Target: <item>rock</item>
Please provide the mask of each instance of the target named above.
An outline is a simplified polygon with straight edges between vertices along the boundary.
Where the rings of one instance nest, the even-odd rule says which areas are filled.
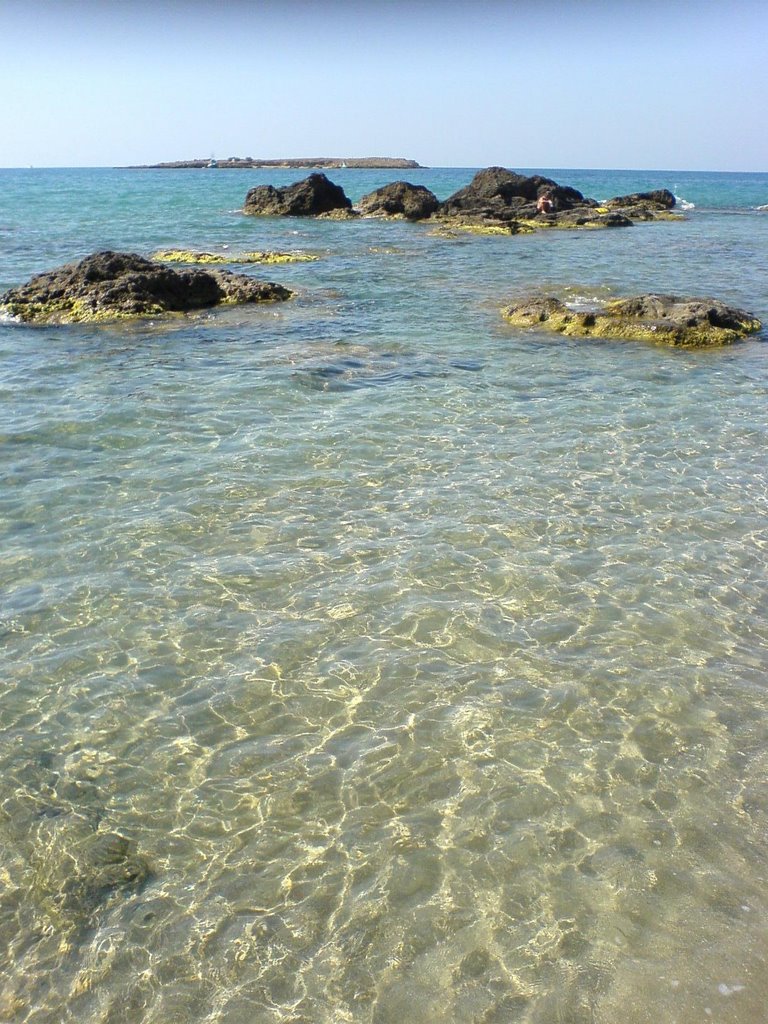
[[[63,814],[40,820],[30,858],[32,870],[31,895],[57,930],[64,933],[86,926],[116,892],[128,894],[138,891],[153,875],[146,860],[137,853],[135,842],[116,832],[94,829],[92,822],[78,814]]]
[[[716,299],[679,297],[669,295],[649,294],[622,300],[615,300],[593,310],[575,310],[553,296],[538,296],[502,310],[502,315],[516,327],[541,328],[571,337],[644,340],[680,347],[720,346],[729,344],[761,329],[761,322],[749,312],[729,307]]]
[[[601,228],[630,227],[634,221],[623,211],[608,211],[603,208],[581,207],[576,207],[553,215],[541,217],[538,227],[581,228]]]
[[[441,220],[459,230],[472,230],[474,225],[505,226],[511,233],[546,228],[604,228],[629,226],[637,220],[680,219],[678,215],[669,212],[675,203],[674,195],[666,189],[616,198],[601,206],[577,190],[540,175],[525,176],[500,167],[491,167],[478,172],[468,186],[455,193],[441,204],[438,215]]]
[[[388,184],[362,197],[359,206],[360,212],[365,216],[379,216],[400,217],[410,220],[421,220],[429,217],[438,210],[440,204],[436,196],[424,186],[411,184],[404,181],[397,181]]]
[[[320,259],[317,255],[304,252],[286,252],[264,251],[213,253],[209,252],[186,250],[159,250],[150,255],[153,261],[166,263],[203,264],[207,265],[216,264],[278,264],[296,262],[311,262]]]
[[[314,216],[338,209],[350,209],[352,204],[341,187],[334,184],[323,173],[313,173],[306,178],[291,185],[279,188],[269,185],[262,185],[252,188],[246,195],[243,212],[250,215],[273,216]]]
[[[605,206],[609,208],[625,208],[638,205],[654,207],[663,210],[671,210],[676,204],[676,199],[673,193],[666,189],[635,193],[625,196],[615,197],[606,201]]]
[[[48,323],[97,322],[159,315],[174,312],[185,312],[226,304],[286,300],[293,293],[281,286],[221,270],[176,270],[153,262],[135,254],[105,251],[34,277],[27,283],[0,296],[0,310],[25,322]]]
[[[514,220],[535,218],[538,214],[537,203],[541,196],[550,196],[555,213],[572,209],[577,206],[597,207],[595,200],[586,199],[578,190],[561,186],[551,179],[541,176],[524,176],[500,167],[490,167],[478,172],[467,186],[455,193],[442,203],[440,209],[440,216],[465,218],[471,217],[497,221],[502,223]]]
[[[352,208],[337,208],[317,215],[317,219],[334,220],[349,220],[358,219],[360,215],[357,211]]]
[[[430,234],[438,237],[449,238],[454,238],[464,234],[489,235],[533,234],[545,225],[539,224],[533,225],[529,220],[521,221],[511,220],[507,222],[502,222],[469,217],[464,218],[454,217],[443,218],[438,213],[437,218],[432,218]]]
[[[615,197],[606,201],[603,208],[607,210],[619,212],[634,221],[669,220],[680,220],[684,219],[682,215],[676,212],[672,212],[676,204],[675,196],[667,188],[655,191],[636,193],[624,196]]]

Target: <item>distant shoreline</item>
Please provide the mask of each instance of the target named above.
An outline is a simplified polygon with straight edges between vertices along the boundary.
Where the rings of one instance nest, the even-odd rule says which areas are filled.
[[[263,159],[231,157],[223,160],[217,160],[212,158],[175,161],[146,165],[133,165],[127,169],[257,169],[261,168],[334,169],[344,168],[363,169],[387,168],[401,169],[423,169],[417,161],[402,158],[380,157],[350,158],[329,158]]]

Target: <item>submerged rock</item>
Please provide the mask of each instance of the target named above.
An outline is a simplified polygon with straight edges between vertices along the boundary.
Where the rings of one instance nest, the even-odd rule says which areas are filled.
[[[622,300],[611,301],[596,309],[587,311],[573,309],[555,297],[540,296],[518,303],[503,310],[502,314],[508,322],[518,327],[541,328],[571,337],[593,337],[611,339],[645,340],[681,347],[698,347],[727,345],[761,329],[761,322],[752,314],[710,298],[694,298],[655,294],[649,294]]]
[[[105,251],[34,277],[27,283],[0,296],[0,310],[25,322],[48,323],[102,322],[203,309],[225,304],[288,300],[292,293],[283,286],[220,270],[176,270],[153,262],[135,254]]]
[[[333,183],[323,173],[313,173],[306,178],[291,185],[278,188],[271,185],[261,185],[250,189],[245,198],[243,212],[250,215],[273,216],[315,216],[339,209],[351,209],[352,204],[341,187]]]
[[[57,930],[64,932],[87,925],[95,914],[117,892],[136,893],[153,876],[148,863],[137,851],[135,842],[116,832],[100,830],[86,817],[71,812],[43,819],[37,830],[31,856],[32,878],[31,893],[35,901]]]
[[[363,216],[383,216],[404,218],[410,220],[420,220],[428,218],[439,209],[440,203],[436,196],[424,186],[411,184],[405,181],[395,181],[387,184],[362,197],[359,208]]]
[[[172,249],[174,250],[160,250],[153,253],[151,257],[153,261],[166,263],[199,264],[207,265],[226,264],[240,265],[245,264],[279,264],[295,262],[311,262],[320,259],[317,255],[304,252],[289,252],[263,251],[214,253],[201,251]]]

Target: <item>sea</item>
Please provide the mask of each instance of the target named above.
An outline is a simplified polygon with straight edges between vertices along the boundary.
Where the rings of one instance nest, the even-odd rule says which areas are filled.
[[[518,297],[543,291],[581,304],[647,292],[714,297],[768,318],[768,174],[514,168],[542,173],[597,199],[666,186],[685,219],[602,231],[556,231],[514,236],[440,235],[423,223],[244,217],[241,211],[249,187],[298,181],[300,170],[0,169],[0,291],[97,250],[292,250],[318,260],[241,269],[295,290],[290,302],[118,325],[30,326],[3,320],[0,333],[0,1021],[33,1024],[751,1024],[768,1021],[768,332],[723,349],[690,351],[625,341],[578,340],[510,327],[499,311]],[[354,200],[404,172],[344,169],[326,172]],[[474,168],[405,171],[443,199],[472,179]]]

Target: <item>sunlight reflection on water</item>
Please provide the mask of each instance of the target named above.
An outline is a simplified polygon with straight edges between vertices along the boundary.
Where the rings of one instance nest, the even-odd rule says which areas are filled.
[[[334,298],[304,299],[278,319],[230,314],[157,333],[11,331],[1,343],[19,349],[3,368],[2,629],[7,682],[0,707],[0,940],[5,969],[0,1018],[31,1022],[396,1022],[416,1016],[437,1022],[754,1022],[766,1005],[764,843],[768,818],[765,664],[765,361],[759,341],[727,353],[672,353],[645,347],[563,342],[508,331],[497,319],[496,287],[524,271],[498,268],[483,292],[479,246],[419,241],[441,252],[423,271],[435,293],[415,288],[384,316],[374,302],[356,322],[353,303],[335,320]],[[327,271],[304,268],[306,290],[348,275],[331,262]],[[410,258],[393,273],[398,290],[420,264]],[[552,240],[555,263],[569,243]]]

